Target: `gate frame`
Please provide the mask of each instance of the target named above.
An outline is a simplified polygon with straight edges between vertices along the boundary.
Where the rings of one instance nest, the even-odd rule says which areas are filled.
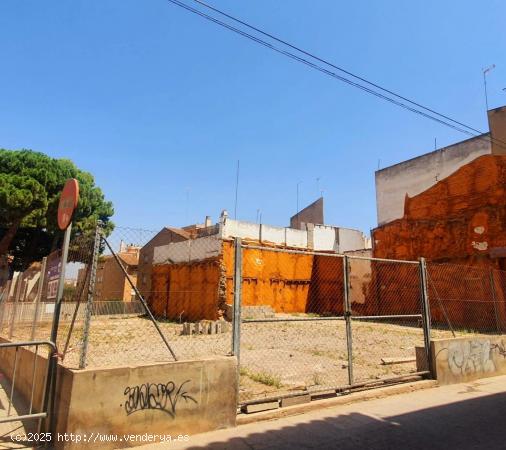
[[[427,285],[426,263],[424,257],[417,261],[409,261],[359,256],[351,256],[344,254],[318,252],[313,250],[309,251],[273,248],[260,245],[250,245],[242,243],[241,238],[235,237],[234,242],[234,280],[231,354],[237,358],[237,390],[240,386],[240,340],[242,323],[293,322],[328,320],[344,320],[346,324],[346,331],[348,366],[348,385],[340,386],[330,389],[335,390],[336,394],[349,392],[355,389],[380,386],[389,383],[402,382],[403,379],[417,377],[426,377],[431,378],[433,374],[430,353],[430,337],[431,333],[430,318],[430,309]],[[313,255],[331,256],[343,259],[343,277],[344,283],[343,316],[307,318],[267,319],[241,319],[242,293],[242,280],[243,248],[254,249],[302,254],[307,253]],[[424,338],[424,345],[427,361],[428,370],[418,371],[402,375],[355,383],[353,375],[353,347],[352,324],[353,320],[360,321],[376,320],[379,319],[421,319]],[[349,259],[357,259],[416,265],[419,267],[419,278],[420,314],[403,314],[368,316],[354,316],[351,308],[350,289],[350,274]],[[259,404],[308,394],[306,393],[292,393],[241,402],[237,395],[238,410],[247,405]],[[317,395],[319,390],[310,392]],[[328,392],[329,388],[325,388],[322,392]]]

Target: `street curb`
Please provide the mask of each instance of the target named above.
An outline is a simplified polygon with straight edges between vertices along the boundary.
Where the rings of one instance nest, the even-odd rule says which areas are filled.
[[[281,418],[305,413],[310,411],[365,401],[422,390],[439,386],[436,380],[423,380],[414,382],[400,384],[342,395],[330,399],[318,400],[303,404],[290,406],[273,410],[249,414],[238,414],[236,421],[237,426],[268,420]]]

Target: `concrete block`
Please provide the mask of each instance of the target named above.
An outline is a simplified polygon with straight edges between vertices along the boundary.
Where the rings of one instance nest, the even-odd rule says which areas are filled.
[[[311,401],[311,396],[308,394],[303,394],[305,395],[301,395],[293,397],[283,398],[281,401],[281,407],[286,407],[300,404],[307,403]]]
[[[416,367],[418,372],[423,371],[429,371],[427,357],[425,349],[425,347],[421,347],[417,346],[416,348],[415,346],[416,363]]]
[[[279,408],[279,402],[277,401],[270,401],[272,402],[268,402],[256,404],[246,405],[245,412],[248,414],[258,412],[275,409]]]
[[[473,336],[448,339],[431,340],[431,352],[432,362],[437,380],[442,385],[446,384],[463,383],[482,378],[498,376],[506,374],[506,335],[497,335],[493,336]]]

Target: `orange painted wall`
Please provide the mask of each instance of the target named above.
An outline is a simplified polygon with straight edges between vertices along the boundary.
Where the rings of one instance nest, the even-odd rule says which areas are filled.
[[[443,262],[489,269],[506,269],[506,156],[484,155],[472,161],[419,195],[405,199],[404,217],[384,225],[373,230],[373,256],[381,258],[414,260],[424,256],[428,261]],[[488,276],[487,271],[480,283],[471,283],[473,278],[465,277],[462,270],[446,268],[447,274],[439,279],[437,289],[440,299],[452,299],[451,313],[454,324],[470,327],[481,327],[486,323],[494,325],[497,320],[492,320],[491,313],[502,317],[506,310],[506,303],[502,286],[498,283],[495,293],[498,304],[496,313],[491,309],[493,305],[483,304],[483,299],[490,299],[491,292],[485,293]],[[441,320],[443,314],[440,307],[434,303],[435,291],[433,296],[433,320]],[[473,292],[456,291],[456,286],[473,284]],[[458,299],[467,301],[458,303]]]
[[[313,255],[287,253],[275,251],[251,249],[243,249],[243,267],[242,306],[269,305],[277,312],[282,313],[306,312],[308,304],[309,286],[311,279],[313,260]],[[227,302],[232,304],[233,286],[233,243],[224,241],[224,263],[227,270]]]
[[[282,252],[265,249],[260,250],[244,248],[243,253],[243,271],[242,302],[243,306],[253,306],[270,305],[277,313],[314,313],[322,315],[337,314],[343,314],[343,272],[342,257]],[[227,303],[232,304],[233,300],[233,280],[234,250],[232,242],[225,241],[223,251],[227,280]]]
[[[151,307],[156,315],[176,320],[195,321],[203,319],[215,320],[219,317],[218,302],[218,289],[220,274],[219,259],[210,259],[205,261],[186,264],[153,266],[152,281],[153,294]]]
[[[500,267],[497,259],[487,257],[497,249],[506,250],[506,156],[484,155],[461,168],[429,189],[412,198],[406,197],[404,217],[373,230],[374,257],[398,259],[416,259],[421,256],[431,260],[466,260],[473,264]]]

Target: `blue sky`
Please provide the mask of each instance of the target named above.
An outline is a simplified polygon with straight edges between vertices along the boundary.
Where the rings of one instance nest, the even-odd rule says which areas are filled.
[[[77,0],[55,1],[1,0],[0,9],[0,147],[12,149],[29,148],[54,156],[71,158],[80,167],[91,172],[115,207],[117,225],[155,229],[165,225],[181,226],[211,216],[215,221],[223,207],[233,213],[236,160],[241,161],[238,218],[255,221],[258,208],[267,224],[286,225],[296,208],[296,184],[300,182],[300,205],[313,201],[323,188],[326,202],[326,223],[368,230],[376,225],[374,170],[432,150],[435,137],[440,147],[464,139],[464,135],[413,115],[285,58],[161,0]],[[481,69],[494,63],[498,66],[488,77],[490,107],[506,105],[506,26],[506,3],[499,0],[356,1],[352,2],[293,0],[289,2],[212,0],[212,4],[332,61],[345,68],[480,129],[487,130]]]

